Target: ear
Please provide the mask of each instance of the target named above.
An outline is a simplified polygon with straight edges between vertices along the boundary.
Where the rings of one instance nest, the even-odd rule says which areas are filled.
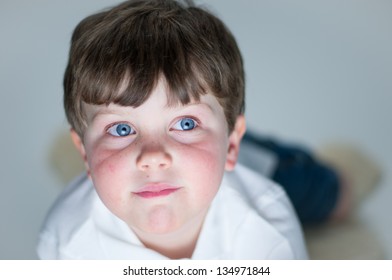
[[[87,157],[85,149],[83,142],[81,138],[78,134],[74,129],[71,129],[70,132],[71,138],[76,148],[82,157],[83,160],[85,165],[88,176],[90,176],[90,169],[88,164]]]
[[[232,171],[234,168],[238,158],[240,144],[243,136],[246,130],[246,123],[245,116],[243,115],[239,115],[241,116],[238,116],[236,121],[235,126],[229,137],[229,143],[227,156],[226,160],[225,169],[227,171]]]

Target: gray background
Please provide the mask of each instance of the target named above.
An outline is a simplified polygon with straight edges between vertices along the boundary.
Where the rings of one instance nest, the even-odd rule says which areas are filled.
[[[387,258],[392,258],[392,225],[390,221],[392,189],[390,172],[392,168],[391,150],[392,134],[390,126],[392,97],[392,2],[385,0],[346,0],[304,1],[256,0],[240,1],[208,1],[208,6],[226,22],[237,38],[244,56],[247,74],[247,114],[249,126],[259,131],[316,148],[331,140],[354,143],[376,159],[384,169],[383,181],[359,208],[359,215],[374,231],[384,246]],[[66,183],[81,167],[77,164],[66,164],[77,156],[70,147],[70,141],[66,135],[68,130],[62,107],[62,79],[72,30],[81,19],[91,13],[120,1],[108,0],[81,1],[77,0],[1,0],[0,5],[0,126],[1,132],[0,165],[0,259],[26,259],[37,258],[34,251],[39,228],[49,207]]]

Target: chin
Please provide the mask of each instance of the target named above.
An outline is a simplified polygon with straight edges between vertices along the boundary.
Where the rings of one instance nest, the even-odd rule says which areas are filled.
[[[139,227],[140,230],[150,234],[162,234],[162,235],[166,234],[173,233],[179,230],[182,226],[181,220],[172,209],[163,206],[159,206],[150,211],[149,211],[148,215],[143,219],[138,222],[140,222]]]

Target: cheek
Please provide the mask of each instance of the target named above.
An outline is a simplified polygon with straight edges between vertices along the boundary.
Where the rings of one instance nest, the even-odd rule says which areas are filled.
[[[225,161],[226,155],[224,147],[225,145],[223,141],[218,141],[210,139],[205,140],[200,142],[194,145],[189,146],[185,146],[181,151],[181,158],[186,161],[192,163],[192,161],[195,165],[199,165],[207,170],[211,168],[215,169]]]
[[[101,178],[106,177],[116,177],[123,172],[126,166],[130,167],[130,159],[127,160],[122,150],[118,149],[112,149],[106,148],[103,144],[88,152],[88,159],[91,173],[93,177],[97,177]]]
[[[214,195],[220,185],[224,170],[226,155],[225,143],[217,141],[205,141],[189,149],[185,149],[182,154],[180,163],[185,173],[186,171],[191,182],[196,184],[198,194],[202,196],[209,196]]]
[[[120,153],[101,149],[102,150],[97,149],[91,154],[95,156],[90,157],[89,161],[91,176],[98,194],[103,202],[110,208],[110,205],[115,204],[121,204],[125,193],[128,193],[125,174],[126,159]]]

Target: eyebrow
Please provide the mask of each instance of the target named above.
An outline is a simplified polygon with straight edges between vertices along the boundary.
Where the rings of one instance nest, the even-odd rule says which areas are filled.
[[[130,107],[134,109],[138,109],[130,106],[119,106],[118,108],[114,108],[102,107],[96,110],[91,118],[91,122],[93,122],[98,116],[105,115],[115,115],[120,116],[124,115],[124,116],[128,115],[128,112],[122,112],[122,111],[121,107],[126,108]],[[164,108],[167,109],[177,108],[184,109],[188,107],[199,106],[206,108],[211,112],[215,112],[214,108],[210,105],[211,104],[195,101],[197,102],[191,102],[187,104],[183,105],[179,104],[178,106],[176,105],[172,105],[166,104]],[[96,105],[91,105],[94,106],[98,106]]]
[[[184,105],[181,104],[177,106],[178,105],[175,105],[171,106],[167,104],[165,107],[166,108],[182,108],[184,109],[188,107],[199,106],[205,107],[212,112],[215,112],[214,108],[209,104],[208,103],[204,103],[197,101],[192,101]]]
[[[96,110],[91,118],[91,122],[93,122],[98,116],[107,115],[115,115],[119,116],[124,115],[124,116],[128,114],[124,112],[123,113],[119,112],[119,110],[118,109],[114,109],[105,107],[106,108],[100,108]]]

